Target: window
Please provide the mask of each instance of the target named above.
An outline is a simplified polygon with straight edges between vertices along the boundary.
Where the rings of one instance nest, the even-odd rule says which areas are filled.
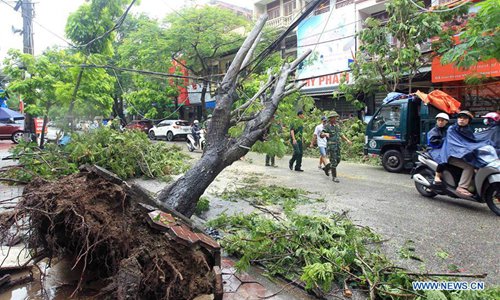
[[[296,8],[296,1],[294,0],[284,0],[283,2],[284,16],[288,16],[293,14],[293,12]]]
[[[176,121],[176,123],[175,121],[176,125],[185,126],[190,126],[189,122],[185,121]]]
[[[398,105],[390,105],[382,108],[376,116],[375,116],[371,126],[371,130],[374,131],[378,131],[383,125],[399,127],[400,123],[400,113],[401,107]]]
[[[269,20],[274,19],[280,17],[280,0],[276,0],[266,5],[267,11],[268,16]]]

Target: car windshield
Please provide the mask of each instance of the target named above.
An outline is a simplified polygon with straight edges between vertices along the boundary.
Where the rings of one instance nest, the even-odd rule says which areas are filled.
[[[185,126],[190,126],[189,122],[185,121],[178,121],[177,120],[176,125]]]

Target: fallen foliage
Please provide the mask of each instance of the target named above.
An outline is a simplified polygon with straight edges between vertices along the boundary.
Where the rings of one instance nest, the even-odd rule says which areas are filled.
[[[280,218],[254,213],[249,215],[221,216],[209,222],[209,226],[221,229],[225,233],[221,243],[227,253],[241,258],[236,266],[241,269],[245,269],[251,264],[259,264],[264,266],[269,275],[282,277],[295,282],[303,282],[305,288],[321,298],[332,292],[334,286],[341,287],[347,295],[352,294],[351,289],[359,289],[367,292],[372,299],[498,299],[500,288],[492,288],[482,292],[459,291],[414,291],[411,282],[428,280],[441,281],[457,280],[454,275],[444,278],[423,273],[411,273],[401,268],[397,267],[382,254],[379,248],[382,239],[369,228],[355,225],[345,215],[333,214],[329,217],[300,215],[285,209],[285,218]]]
[[[186,171],[188,167],[187,161],[189,157],[181,152],[181,148],[174,146],[168,146],[163,142],[151,143],[144,133],[136,131],[128,131],[121,133],[115,130],[104,127],[88,133],[78,134],[73,134],[71,143],[64,147],[48,143],[44,149],[40,149],[35,144],[19,143],[12,151],[13,156],[19,160],[18,166],[8,170],[9,177],[24,181],[31,181],[35,176],[50,180],[78,172],[78,166],[85,164],[96,164],[109,170],[124,179],[142,176],[167,180],[171,174],[179,174]]]

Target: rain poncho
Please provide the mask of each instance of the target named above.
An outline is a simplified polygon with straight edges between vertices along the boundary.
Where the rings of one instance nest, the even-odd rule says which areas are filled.
[[[478,155],[485,155],[481,152],[485,152],[489,155],[494,155],[496,158],[496,153],[490,153],[492,148],[492,142],[489,140],[477,140],[470,126],[461,127],[455,124],[448,129],[446,138],[438,155],[433,155],[433,157],[439,164],[446,163],[451,156],[463,160],[477,168],[483,167],[487,164],[485,160],[481,159],[478,159]],[[491,147],[484,147],[489,146]]]
[[[495,125],[485,130],[474,134],[476,139],[480,141],[490,141],[491,145],[495,148],[497,156],[500,156],[500,127],[499,125]]]

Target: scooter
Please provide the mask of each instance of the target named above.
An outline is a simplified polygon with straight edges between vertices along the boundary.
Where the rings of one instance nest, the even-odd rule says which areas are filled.
[[[427,152],[418,152],[418,159],[417,166],[413,169],[411,174],[418,192],[423,196],[431,198],[437,195],[446,195],[454,198],[458,198],[483,203],[487,203],[488,207],[496,214],[500,217],[500,163],[498,159],[477,171],[474,178],[475,190],[472,197],[465,197],[455,192],[463,169],[447,164],[442,174],[442,185],[437,186],[433,184],[436,169],[438,165]]]
[[[205,134],[204,130],[201,130],[200,132],[200,136],[198,145],[196,145],[195,140],[192,134],[191,133],[187,135],[187,137],[186,144],[189,151],[192,152],[195,150],[199,150],[204,151],[206,145]]]

